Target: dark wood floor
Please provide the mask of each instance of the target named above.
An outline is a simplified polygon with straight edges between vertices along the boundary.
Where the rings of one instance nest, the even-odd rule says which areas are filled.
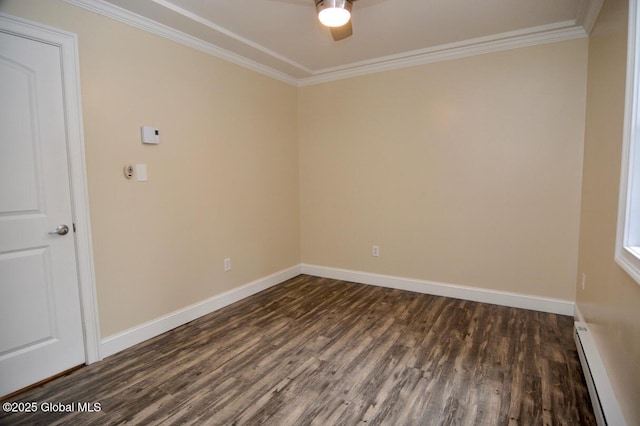
[[[100,402],[101,412],[13,414],[0,413],[0,424],[136,424],[281,425],[591,425],[595,423],[572,337],[572,317],[556,315],[311,277],[303,275],[23,394],[11,400],[61,403]]]

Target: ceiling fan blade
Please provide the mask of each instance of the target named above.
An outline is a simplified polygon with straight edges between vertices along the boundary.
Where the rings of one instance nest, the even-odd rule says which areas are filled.
[[[350,37],[353,33],[352,25],[350,20],[344,25],[340,27],[331,27],[330,29],[333,39],[337,41]]]

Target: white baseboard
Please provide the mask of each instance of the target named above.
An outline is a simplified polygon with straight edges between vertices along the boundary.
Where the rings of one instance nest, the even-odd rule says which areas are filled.
[[[243,299],[301,274],[301,266],[297,265],[259,279],[245,285],[186,307],[161,317],[111,336],[102,339],[100,347],[100,354],[101,358],[109,356],[182,325]]]
[[[100,359],[107,357],[149,339],[257,293],[294,277],[302,273],[315,276],[342,280],[428,294],[455,298],[566,315],[578,315],[579,311],[572,301],[556,299],[450,284],[356,271],[314,265],[300,264],[286,269],[221,294],[199,302],[101,340],[100,347]]]
[[[335,279],[428,294],[519,308],[521,308],[570,316],[574,315],[574,301],[557,299],[507,292],[429,281],[362,272],[314,265],[302,264],[301,269],[302,273],[327,278]]]

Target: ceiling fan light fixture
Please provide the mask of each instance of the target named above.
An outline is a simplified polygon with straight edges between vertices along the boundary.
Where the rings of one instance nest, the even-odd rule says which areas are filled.
[[[352,7],[352,0],[316,0],[316,7],[319,19],[322,24],[328,27],[340,27],[346,24],[350,20]]]

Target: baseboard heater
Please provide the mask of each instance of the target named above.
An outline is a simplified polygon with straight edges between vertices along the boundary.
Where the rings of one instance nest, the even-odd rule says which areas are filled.
[[[627,426],[612,388],[607,374],[592,336],[586,323],[580,322],[575,322],[574,327],[574,337],[576,344],[579,357],[592,404],[598,426]]]

